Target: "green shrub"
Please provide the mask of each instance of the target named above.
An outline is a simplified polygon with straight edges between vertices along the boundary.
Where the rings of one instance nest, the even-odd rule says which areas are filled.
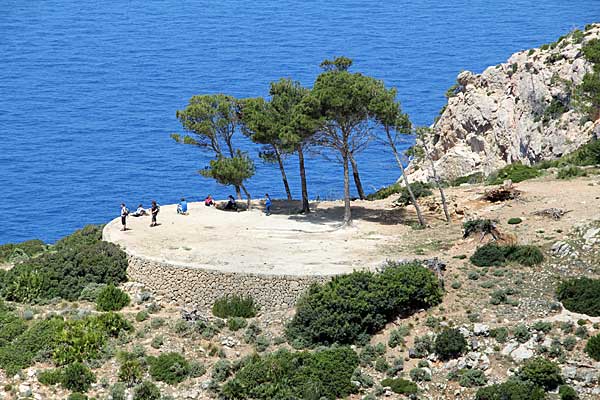
[[[431,185],[426,183],[418,182],[410,183],[410,187],[416,199],[429,196],[433,194],[431,190]],[[400,197],[393,203],[402,206],[406,206],[412,203],[408,190],[405,186],[400,189]]]
[[[557,178],[565,180],[570,179],[576,177],[585,176],[587,175],[586,171],[579,167],[575,166],[569,166],[562,168],[558,171]]]
[[[404,339],[409,333],[410,329],[408,325],[401,325],[396,329],[392,330],[389,335],[388,344],[389,348],[394,348],[405,343]]]
[[[388,186],[382,188],[373,193],[368,194],[367,196],[367,200],[380,200],[385,199],[392,195],[393,194],[400,193],[402,187],[399,183],[395,183]]]
[[[412,381],[416,382],[431,381],[431,375],[425,369],[421,368],[413,368],[410,372],[409,374]]]
[[[496,227],[496,221],[488,219],[474,219],[463,222],[463,238],[466,238],[470,236],[475,233],[479,233],[483,235],[491,234],[495,231]]]
[[[148,319],[149,315],[147,311],[143,310],[137,313],[135,318],[137,322],[142,322]]]
[[[544,257],[541,251],[537,246],[527,245],[512,245],[504,246],[493,243],[488,243],[478,248],[470,259],[473,264],[481,267],[502,266],[509,262],[515,262],[527,266],[538,265],[544,261]]]
[[[150,374],[155,380],[165,382],[169,384],[175,384],[184,380],[188,377],[190,370],[189,362],[179,353],[164,353],[156,357],[148,357],[148,362],[150,366]]]
[[[10,243],[2,245],[0,245],[0,262],[7,262],[12,263],[26,260],[46,251],[47,247],[45,243],[39,240],[31,240],[15,244]]]
[[[118,374],[118,379],[121,381],[126,383],[130,387],[136,384],[141,382],[144,373],[144,369],[141,363],[137,358],[130,357],[123,360],[120,366]]]
[[[550,332],[552,328],[552,324],[548,322],[542,321],[537,321],[531,326],[534,330],[539,331],[546,333],[546,334]]]
[[[230,318],[227,320],[227,324],[228,328],[232,331],[238,331],[238,330],[246,327],[247,326],[247,322],[244,318],[238,317],[233,317],[235,318]]]
[[[158,388],[155,384],[149,381],[144,381],[139,385],[135,388],[133,400],[160,400],[161,398],[160,390]]]
[[[481,388],[476,392],[475,400],[544,400],[546,396],[544,391],[541,387],[529,382],[523,382],[516,380],[510,380],[501,384],[496,384]]]
[[[351,380],[358,363],[358,358],[355,352],[347,347],[336,347],[310,353],[305,351],[292,353],[285,350],[281,350],[262,357],[255,355],[250,357],[234,377],[223,386],[222,393],[227,399],[249,398],[256,399],[288,399],[292,398],[313,399],[325,398],[330,399],[343,398],[356,391],[356,387],[352,384]]]
[[[380,357],[376,359],[374,368],[375,368],[376,371],[382,373],[387,371],[390,367],[389,363],[388,363],[384,357]]]
[[[563,379],[561,375],[561,368],[555,363],[542,357],[536,357],[525,362],[525,363],[518,373],[518,378],[524,381],[528,381],[534,384],[542,387],[546,390],[553,390],[563,383]]]
[[[37,378],[40,383],[44,385],[52,386],[61,383],[63,377],[63,373],[61,369],[49,369],[40,372]]]
[[[227,360],[218,360],[213,366],[211,373],[212,378],[218,382],[222,382],[226,380],[230,376],[232,372],[232,367],[231,363]]]
[[[518,183],[526,180],[535,178],[539,176],[540,174],[539,170],[529,166],[524,165],[520,163],[514,163],[508,165],[497,171],[488,177],[487,183],[491,185],[495,185],[502,184],[506,180],[510,180],[514,183]]]
[[[121,382],[117,382],[111,387],[110,391],[110,395],[112,399],[113,400],[126,400],[126,395],[125,391],[126,389],[125,385]]]
[[[559,395],[561,400],[578,400],[579,398],[578,394],[577,393],[574,388],[568,385],[561,385],[559,388]]]
[[[437,355],[443,360],[447,360],[459,357],[466,349],[467,345],[466,339],[458,329],[454,329],[446,328],[435,338],[434,349]]]
[[[502,327],[490,330],[490,336],[494,338],[500,343],[505,343],[507,340],[509,332],[507,328],[503,327]]]
[[[478,184],[483,182],[484,181],[484,177],[483,173],[478,172],[472,174],[460,177],[450,181],[450,185],[453,186],[459,186],[463,184]]]
[[[151,347],[155,349],[159,349],[164,343],[164,338],[162,335],[158,335],[154,337],[151,342]]]
[[[584,351],[593,359],[597,361],[600,361],[600,334],[598,334],[588,339]]]
[[[415,337],[414,343],[413,354],[414,352],[414,357],[419,358],[426,357],[433,352],[434,346],[434,342],[431,336],[427,335],[423,335],[425,336]]]
[[[98,295],[96,303],[97,309],[100,311],[118,311],[130,304],[130,299],[128,295],[123,291],[112,284],[108,284],[104,289],[102,289]]]
[[[513,333],[514,337],[516,338],[518,342],[523,343],[527,342],[531,337],[531,334],[527,326],[523,324],[519,324],[514,328]]]
[[[592,279],[583,277],[570,279],[562,282],[557,289],[557,297],[566,309],[573,312],[585,314],[594,317],[600,316],[600,279]]]
[[[522,221],[522,219],[518,217],[512,217],[514,218],[510,218],[507,222],[508,224],[513,225],[520,224]]]
[[[52,252],[46,252],[39,256],[19,263],[5,273],[1,295],[10,300],[21,302],[30,302],[58,297],[73,301],[78,299],[82,291],[88,284],[93,283],[117,284],[126,280],[127,259],[125,253],[114,244],[101,241],[101,227],[89,226],[57,242]]]
[[[190,366],[189,371],[189,376],[193,378],[196,378],[202,376],[206,373],[206,368],[204,364],[200,362],[196,361],[191,361],[189,365]]]
[[[68,396],[67,400],[87,400],[88,398],[86,395],[78,392],[74,392],[76,393],[72,393]]]
[[[256,316],[257,308],[252,297],[248,296],[228,295],[216,301],[212,308],[212,313],[219,318],[228,318],[233,317],[250,318]]]
[[[419,391],[417,385],[413,382],[404,379],[398,378],[393,379],[387,378],[380,382],[383,387],[389,387],[394,393],[408,395],[415,394]]]
[[[81,392],[86,392],[90,388],[92,383],[96,382],[96,377],[87,366],[79,362],[75,362],[65,367],[62,375],[61,384],[63,387],[72,391]]]
[[[99,293],[108,285],[101,283],[90,283],[83,288],[79,296],[79,300],[82,300],[91,302],[96,303]]]
[[[487,383],[487,378],[482,370],[476,369],[462,369],[448,377],[449,379],[458,381],[460,386],[469,388],[483,386]]]
[[[438,280],[433,273],[418,263],[402,264],[390,263],[380,272],[357,271],[350,274],[337,276],[327,283],[313,285],[309,290],[297,303],[295,316],[286,328],[287,338],[307,344],[330,344],[334,343],[349,344],[367,340],[369,336],[383,328],[387,322],[392,320],[401,314],[405,315],[419,309],[426,308],[441,302],[442,294]]]

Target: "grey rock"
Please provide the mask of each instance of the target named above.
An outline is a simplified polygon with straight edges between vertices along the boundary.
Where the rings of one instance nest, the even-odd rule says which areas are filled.
[[[473,327],[473,333],[478,336],[488,336],[489,334],[489,326],[485,324],[481,323],[475,323]]]

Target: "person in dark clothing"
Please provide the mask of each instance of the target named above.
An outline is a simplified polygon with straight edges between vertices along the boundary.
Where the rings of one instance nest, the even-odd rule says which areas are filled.
[[[121,203],[121,212],[120,212],[122,227],[121,231],[126,231],[127,229],[126,224],[126,220],[129,213],[129,211],[126,206],[125,203]]]
[[[160,208],[157,204],[157,202],[153,200],[152,203],[151,208],[151,212],[152,220],[150,226],[150,227],[154,227],[158,225],[157,220],[157,216],[159,212]]]
[[[237,203],[232,195],[229,195],[228,198],[228,202],[224,208],[224,210],[230,210],[237,211],[238,209]]]
[[[271,210],[272,202],[270,197],[268,193],[266,194],[265,195],[265,212],[266,216],[270,216],[271,214]]]

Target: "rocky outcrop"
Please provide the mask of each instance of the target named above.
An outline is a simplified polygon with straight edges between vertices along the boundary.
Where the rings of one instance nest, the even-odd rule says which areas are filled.
[[[426,144],[433,156],[439,175],[444,179],[452,179],[478,172],[488,174],[508,164],[519,161],[530,164],[543,160],[557,158],[576,149],[589,140],[592,135],[600,135],[600,121],[588,121],[573,103],[573,93],[585,74],[592,70],[592,65],[582,54],[582,45],[593,38],[600,37],[600,23],[589,27],[584,31],[575,31],[552,44],[536,49],[522,51],[512,55],[506,63],[490,67],[480,74],[465,71],[458,75],[456,88],[449,93],[448,103],[433,127]],[[412,161],[407,171],[412,181],[427,181],[431,179],[430,168],[423,161]]]

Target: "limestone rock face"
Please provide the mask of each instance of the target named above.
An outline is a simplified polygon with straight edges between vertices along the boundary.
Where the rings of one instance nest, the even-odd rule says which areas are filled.
[[[600,121],[587,121],[572,101],[574,88],[581,83],[584,75],[592,70],[592,64],[585,59],[581,50],[584,43],[600,36],[600,24],[596,24],[581,35],[570,34],[552,46],[518,52],[511,56],[506,63],[490,67],[480,74],[464,71],[457,76],[457,87],[439,118],[432,127],[433,131],[426,143],[433,156],[437,171],[442,179],[452,179],[478,172],[488,174],[508,164],[519,161],[528,165],[543,160],[556,158],[573,151],[586,142],[594,135],[600,136]],[[431,181],[431,170],[424,161],[412,161],[407,169],[411,181]]]

